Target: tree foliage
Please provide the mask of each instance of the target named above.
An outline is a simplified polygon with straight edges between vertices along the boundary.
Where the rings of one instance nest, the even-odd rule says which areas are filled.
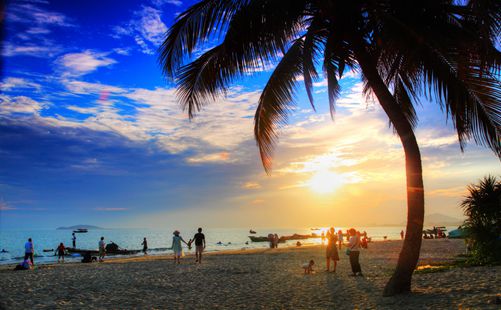
[[[473,259],[479,263],[486,263],[496,261],[501,263],[501,181],[492,176],[486,176],[476,184],[468,185],[468,194],[461,204],[467,218],[465,222],[465,226],[469,233],[469,237],[473,240],[472,248]]]

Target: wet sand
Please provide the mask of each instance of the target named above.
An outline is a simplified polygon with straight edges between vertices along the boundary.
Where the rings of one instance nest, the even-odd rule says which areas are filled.
[[[325,272],[324,248],[320,246],[259,250],[235,251],[205,255],[203,264],[195,265],[193,256],[186,256],[180,265],[176,265],[169,256],[154,256],[108,260],[103,263],[83,264],[79,263],[44,265],[30,271],[10,271],[11,267],[1,267],[0,272],[0,309],[79,309],[85,308],[130,309],[500,309],[501,305],[494,304],[496,296],[501,296],[501,266],[487,267],[455,268],[447,271],[413,275],[413,293],[394,297],[382,297],[382,291],[395,266],[401,246],[401,240],[369,243],[369,249],[361,252],[361,263],[364,277],[351,277],[348,257],[341,250],[337,273]],[[464,251],[463,240],[423,240],[420,265],[443,263],[452,260]],[[315,259],[315,274],[304,275],[300,264]]]

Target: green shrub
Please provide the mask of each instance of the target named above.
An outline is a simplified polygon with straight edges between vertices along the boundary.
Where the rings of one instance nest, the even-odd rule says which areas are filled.
[[[478,264],[489,264],[495,262],[501,262],[501,182],[492,176],[486,176],[476,184],[468,185],[468,194],[461,204],[467,218],[465,221],[464,226],[468,229],[471,240],[471,262]]]

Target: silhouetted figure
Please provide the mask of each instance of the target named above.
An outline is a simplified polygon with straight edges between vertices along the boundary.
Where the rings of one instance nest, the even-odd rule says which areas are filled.
[[[144,255],[147,255],[148,246],[146,237],[144,237],[144,239],[142,243],[143,247],[143,251]]]
[[[72,233],[72,247],[75,248],[76,248],[76,237],[75,233]]]
[[[98,244],[99,252],[99,262],[103,262],[104,258],[106,254],[106,244],[104,240],[104,236],[103,238],[102,236]]]
[[[360,246],[360,236],[355,229],[351,228],[348,232],[350,236],[349,239],[349,246],[348,244],[350,262],[351,268],[354,276],[358,275],[362,276],[363,275],[361,269],[360,262],[359,264]]]
[[[198,228],[197,232],[194,236],[192,240],[191,239],[189,243],[190,245],[192,241],[193,242],[195,243],[196,262],[200,264],[202,260],[202,254],[206,246],[205,236],[202,232],[202,228]]]
[[[25,253],[24,260],[29,259],[32,265],[34,265],[34,245],[31,238],[29,238],[27,242],[25,244]]]
[[[339,256],[338,252],[337,245],[338,238],[333,227],[331,227],[327,233],[326,238],[327,236],[326,258],[326,272],[330,271],[330,265],[331,259],[333,262],[333,272],[335,272],[336,271],[337,263],[339,260]]]
[[[62,259],[62,263],[64,263],[65,247],[63,243],[61,242],[57,249],[58,260],[58,264]]]

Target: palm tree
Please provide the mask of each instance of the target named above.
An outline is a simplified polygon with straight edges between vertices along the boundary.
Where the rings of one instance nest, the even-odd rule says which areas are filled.
[[[486,176],[477,184],[468,185],[468,194],[463,201],[461,205],[467,218],[464,225],[468,231],[469,235],[474,241],[473,249],[474,259],[478,262],[501,261],[501,240],[499,240],[501,233],[501,182],[492,176]]]
[[[461,148],[468,139],[491,148],[497,156],[501,156],[500,136],[501,124],[501,88],[498,77],[500,69],[500,53],[495,47],[499,39],[501,13],[499,0],[471,0],[461,4],[443,0],[408,1],[390,0],[309,1],[299,0],[204,0],[194,5],[177,17],[160,49],[159,60],[166,76],[177,79],[179,100],[191,118],[206,104],[225,92],[233,80],[254,71],[256,66],[272,63],[276,66],[261,94],[255,116],[255,136],[265,171],[270,172],[273,149],[277,141],[277,128],[285,124],[292,107],[296,81],[302,76],[310,104],[315,108],[312,88],[321,67],[328,84],[328,95],[331,114],[335,115],[335,102],[340,92],[339,80],[347,67],[358,70],[363,78],[366,93],[375,95],[402,143],[406,161],[408,217],[405,238],[396,269],[385,289],[384,296],[410,291],[412,274],[419,258],[424,214],[424,192],[420,152],[413,129],[417,121],[414,105],[422,94],[434,99],[444,108],[456,127]],[[193,61],[186,61],[193,51],[209,40],[220,38],[219,43]]]

